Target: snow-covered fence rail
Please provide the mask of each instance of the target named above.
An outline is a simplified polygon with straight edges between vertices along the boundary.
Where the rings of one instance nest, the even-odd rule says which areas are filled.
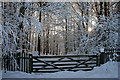
[[[32,63],[33,63],[31,71],[32,72],[39,73],[37,72],[44,73],[54,72],[63,71],[77,71],[81,70],[85,71],[92,70],[95,66],[99,66],[100,65],[99,63],[99,59],[98,57],[100,56],[96,55],[71,55],[59,56],[55,56],[51,55],[53,56],[32,56],[33,60]]]
[[[120,61],[120,49],[105,49],[103,50],[105,51],[101,52],[100,57],[100,64],[102,64],[106,63],[106,62],[111,60],[112,61]]]

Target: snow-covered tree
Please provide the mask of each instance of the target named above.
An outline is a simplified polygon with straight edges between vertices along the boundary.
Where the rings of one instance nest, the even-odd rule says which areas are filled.
[[[32,3],[12,3],[14,2],[10,3],[9,2],[7,3],[2,3],[2,36],[3,34],[2,41],[2,53],[3,57],[7,55],[14,61],[11,62],[16,63],[17,66],[16,60],[15,60],[13,55],[16,53],[18,52],[16,51],[22,52],[24,49],[29,50],[29,46],[33,46],[30,41],[28,36],[29,35],[33,35],[29,33],[33,30],[33,26],[34,28],[34,30],[38,33],[40,33],[41,29],[41,24],[33,14],[36,9],[31,11],[32,7],[31,6]]]
[[[108,4],[111,4],[108,2],[109,3],[103,2],[99,2],[101,3],[74,3],[76,4],[76,8],[74,7],[76,11],[78,14],[78,16],[81,12],[83,16],[82,17],[82,22],[86,24],[85,25],[81,23],[82,24],[78,24],[78,26],[82,26],[79,28],[81,28],[80,39],[80,44],[78,48],[78,49],[77,53],[78,51],[81,55],[81,53],[90,53],[88,54],[95,53],[99,53],[99,50],[102,48],[117,48],[118,43],[117,39],[118,41],[118,32],[117,32],[119,25],[118,26],[118,21],[117,17],[120,15],[114,13],[113,8],[112,8],[113,10],[112,11]],[[97,5],[100,4],[99,6],[101,7],[98,8],[95,6]],[[107,8],[107,12],[106,10]],[[97,9],[99,10],[96,10]]]

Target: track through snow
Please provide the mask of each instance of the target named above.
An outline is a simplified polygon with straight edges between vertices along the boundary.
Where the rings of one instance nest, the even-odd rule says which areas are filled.
[[[74,72],[64,71],[53,73],[32,73],[32,74],[21,72],[16,71],[16,72],[7,71],[7,73],[3,73],[2,76],[4,78],[118,78],[118,62],[108,62],[104,64],[99,67],[95,67],[92,71],[80,71]]]

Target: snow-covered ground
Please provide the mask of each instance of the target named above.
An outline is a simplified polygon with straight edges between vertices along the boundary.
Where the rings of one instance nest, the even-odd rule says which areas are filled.
[[[0,80],[2,79],[2,71],[0,66]],[[0,65],[1,65],[1,64],[0,63]]]
[[[32,73],[32,74],[21,72],[16,71],[16,72],[7,71],[7,73],[3,73],[2,76],[4,78],[118,78],[118,63],[116,62],[108,62],[104,64],[99,67],[95,67],[92,71],[80,71],[74,72],[64,71],[53,73]]]

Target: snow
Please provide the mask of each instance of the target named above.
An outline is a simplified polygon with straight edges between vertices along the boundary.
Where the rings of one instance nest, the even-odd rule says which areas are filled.
[[[3,78],[118,78],[118,62],[108,62],[104,64],[99,67],[95,67],[92,71],[80,71],[74,72],[64,71],[53,73],[33,73],[31,74],[17,71],[13,72],[11,71],[7,71],[7,73],[3,73]]]
[[[33,56],[39,56],[38,53],[38,51],[36,51],[32,53],[30,52]]]
[[[102,48],[101,47],[100,52],[104,52],[104,48]]]

